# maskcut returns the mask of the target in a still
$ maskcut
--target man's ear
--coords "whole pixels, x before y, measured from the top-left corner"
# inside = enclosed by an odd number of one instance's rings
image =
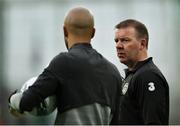
[[[63,28],[65,38],[66,37],[68,37],[68,32],[66,27],[64,26]]]
[[[96,32],[95,28],[93,28],[91,38],[93,38],[95,34],[95,30]]]
[[[145,39],[141,39],[140,44],[140,48],[141,50],[145,48],[147,48],[147,43]]]

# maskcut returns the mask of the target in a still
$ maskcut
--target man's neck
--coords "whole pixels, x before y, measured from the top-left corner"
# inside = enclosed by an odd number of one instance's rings
[[[83,43],[81,44],[86,43],[90,43],[90,41],[77,41],[69,43],[68,44],[68,48],[70,49],[73,45]]]
[[[132,61],[132,62],[128,64],[128,69],[131,71],[135,68],[138,62],[144,61],[149,58],[148,57],[147,55],[143,57],[136,61]]]

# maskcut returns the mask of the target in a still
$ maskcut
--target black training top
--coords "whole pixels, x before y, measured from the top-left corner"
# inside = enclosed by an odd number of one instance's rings
[[[168,124],[169,116],[169,89],[168,84],[166,80],[163,75],[154,63],[153,64],[152,58],[147,59],[138,63],[133,71],[130,71],[126,70],[126,77],[124,81],[123,80],[122,93],[121,100],[120,119],[120,124]]]
[[[49,65],[38,78],[34,84],[28,90],[24,92],[20,104],[20,109],[23,111],[31,111],[33,107],[38,105],[41,101],[47,97],[52,95],[56,95],[58,103],[57,104],[58,112],[61,113],[73,108],[79,107],[85,105],[91,104],[96,102],[100,104],[109,106],[111,108],[111,112],[115,115],[114,113],[119,114],[118,112],[120,95],[122,80],[121,82],[121,77],[116,67],[95,50],[94,50],[90,44],[76,44],[71,48],[70,48],[68,52],[61,53],[54,58]],[[112,124],[117,123],[118,117],[114,116]]]

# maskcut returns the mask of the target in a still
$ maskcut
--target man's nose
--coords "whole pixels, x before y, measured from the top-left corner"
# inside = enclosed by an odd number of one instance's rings
[[[123,48],[123,45],[120,40],[117,42],[116,43],[116,48]]]

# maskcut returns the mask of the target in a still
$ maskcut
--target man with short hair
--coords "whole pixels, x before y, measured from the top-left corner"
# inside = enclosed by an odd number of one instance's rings
[[[152,62],[152,57],[148,57],[147,51],[148,47],[148,31],[144,24],[136,20],[128,19],[117,24],[115,27],[116,28],[114,41],[116,42],[117,55],[119,58],[121,63],[125,64],[128,68],[125,71],[126,76],[123,82],[122,89],[121,103],[120,110],[120,124],[141,124],[139,125],[146,124],[168,124],[169,118],[169,89],[168,84],[165,78],[161,72],[156,65]]]

